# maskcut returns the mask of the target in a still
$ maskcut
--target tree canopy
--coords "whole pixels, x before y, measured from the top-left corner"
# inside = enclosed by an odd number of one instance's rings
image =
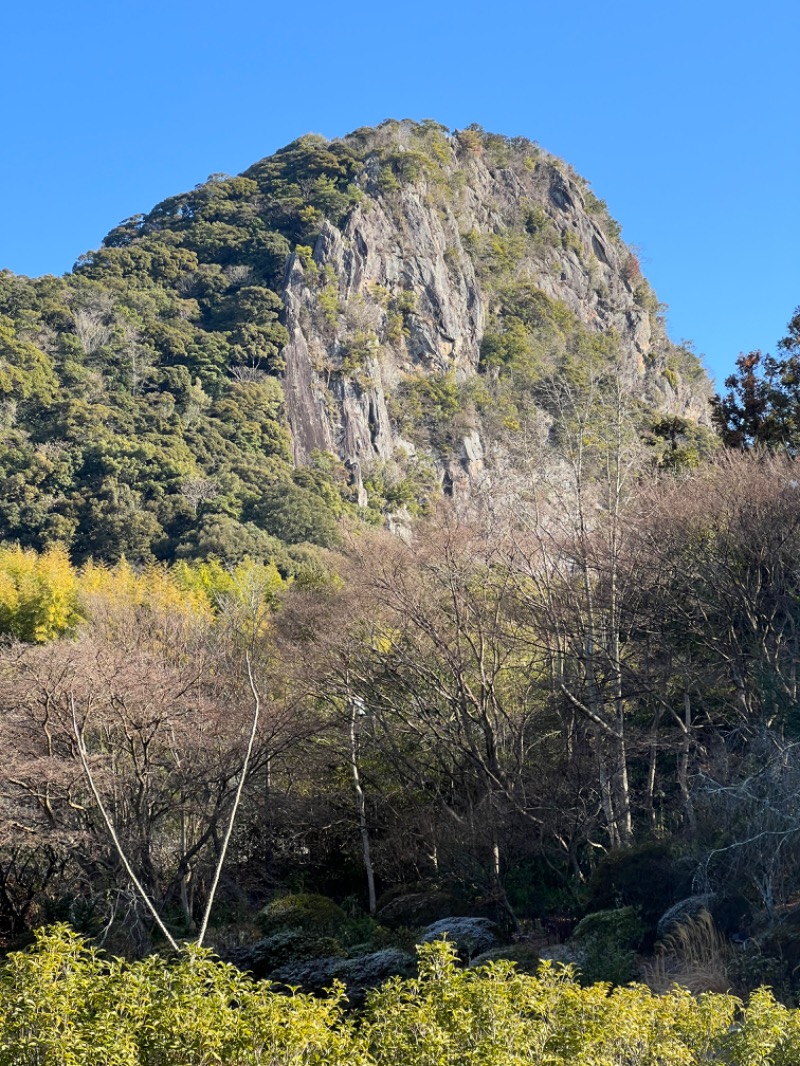
[[[728,446],[747,450],[760,445],[769,448],[785,448],[795,454],[800,444],[800,307],[789,323],[786,336],[778,344],[779,355],[774,356],[757,351],[739,355],[736,364],[736,372],[725,379],[726,394],[714,397],[714,419],[724,443]]]

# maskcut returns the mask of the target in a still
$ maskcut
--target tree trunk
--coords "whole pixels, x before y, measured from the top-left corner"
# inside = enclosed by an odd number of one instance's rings
[[[350,746],[351,766],[356,802],[356,807],[362,846],[362,854],[367,879],[369,910],[370,915],[376,914],[376,894],[373,863],[371,857],[370,839],[366,814],[366,807],[363,789],[361,784],[358,760],[358,714],[363,713],[363,702],[357,699],[350,699]]]

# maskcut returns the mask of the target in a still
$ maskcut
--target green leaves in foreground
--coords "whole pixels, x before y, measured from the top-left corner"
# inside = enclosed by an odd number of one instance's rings
[[[361,1061],[352,1029],[342,1017],[340,991],[325,1001],[302,995],[282,996],[251,980],[231,966],[216,961],[208,951],[189,947],[177,961],[154,956],[134,964],[106,959],[63,925],[39,932],[34,949],[10,955],[0,978],[0,1065],[5,1066],[140,1066],[250,1066],[254,1064],[357,1064]]]
[[[517,973],[511,964],[497,963],[471,970],[459,969],[452,946],[442,942],[420,948],[419,978],[391,980],[370,996],[363,1014],[344,1014],[341,987],[323,1001],[303,994],[282,995],[191,946],[178,960],[154,956],[137,963],[107,959],[63,925],[40,931],[33,949],[10,955],[0,975],[0,1066],[323,1066],[544,1066],[684,1066],[712,1062],[738,1066],[789,1066],[800,1062],[800,1013],[780,1006],[766,989],[755,992],[746,1008],[733,996],[709,994],[695,998],[682,989],[658,997],[642,986],[581,988],[570,971],[544,965],[536,977]]]

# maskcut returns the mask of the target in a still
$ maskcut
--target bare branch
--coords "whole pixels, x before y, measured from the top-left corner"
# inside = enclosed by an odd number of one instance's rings
[[[92,794],[97,804],[117,853],[128,875],[167,941],[176,952],[180,950],[178,944],[172,936],[161,918],[154,904],[133,870],[121,843],[95,783],[88,761],[82,729],[78,725],[77,713],[74,695],[70,692],[69,697],[73,726],[80,761]]]
[[[232,834],[248,770],[255,741],[260,714],[260,697],[254,678],[249,650],[246,657],[248,680],[254,703],[253,717],[249,740],[228,824],[216,866],[196,944],[201,946],[205,937],[214,901],[227,851]]]

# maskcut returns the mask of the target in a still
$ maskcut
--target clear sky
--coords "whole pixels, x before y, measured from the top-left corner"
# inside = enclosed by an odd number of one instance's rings
[[[665,304],[672,339],[692,339],[719,380],[731,370],[739,350],[772,349],[800,298],[800,79],[798,73],[800,6],[795,0],[668,0],[491,0],[405,0],[396,4],[373,2],[154,0],[6,0],[0,11],[0,60],[4,83],[0,175],[0,266],[26,274],[62,273],[119,221],[220,172],[235,173],[309,130],[333,137],[389,117],[432,118],[454,129],[476,122],[493,132],[527,136],[572,164],[608,203],[628,242],[639,246],[645,272]]]

